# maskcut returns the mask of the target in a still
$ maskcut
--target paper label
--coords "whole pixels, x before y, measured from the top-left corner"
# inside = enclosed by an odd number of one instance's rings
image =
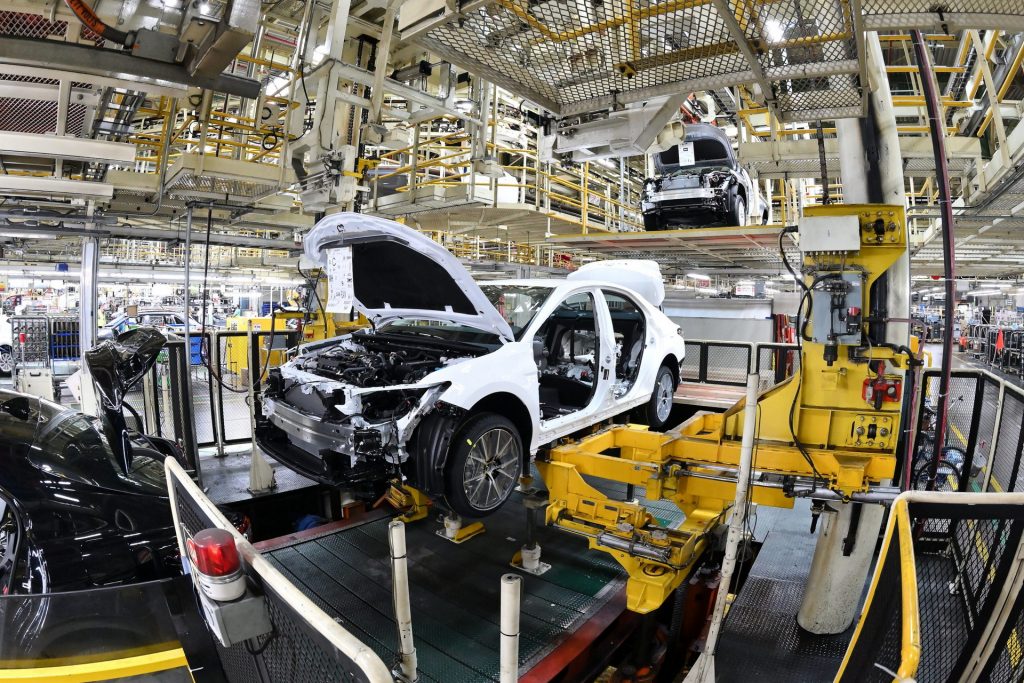
[[[340,248],[327,250],[328,301],[325,309],[330,312],[350,314],[354,300],[353,285],[352,256],[351,247]]]
[[[695,157],[694,146],[692,142],[684,142],[679,145],[679,162],[680,166],[691,166],[695,164]]]

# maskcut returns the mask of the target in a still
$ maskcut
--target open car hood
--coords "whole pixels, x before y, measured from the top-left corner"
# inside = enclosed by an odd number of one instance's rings
[[[393,221],[358,213],[336,213],[323,219],[304,237],[305,256],[327,267],[329,249],[351,248],[352,297],[354,306],[376,324],[396,318],[413,318],[454,322],[497,334],[510,342],[514,337],[511,328],[489,301],[464,267],[447,249],[416,231]],[[329,287],[339,286],[329,279]]]
[[[82,355],[99,398],[100,418],[106,436],[125,473],[130,472],[132,459],[131,437],[122,410],[126,396],[137,383],[151,370],[166,342],[165,334],[153,328],[143,327],[122,333],[114,340],[104,341]]]

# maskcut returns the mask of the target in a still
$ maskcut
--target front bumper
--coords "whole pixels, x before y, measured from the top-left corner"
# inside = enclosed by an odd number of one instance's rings
[[[271,423],[287,434],[292,444],[312,455],[319,455],[322,450],[330,450],[355,457],[354,430],[349,421],[342,423],[327,423],[319,418],[302,413],[281,401],[265,398],[263,402],[264,414]]]

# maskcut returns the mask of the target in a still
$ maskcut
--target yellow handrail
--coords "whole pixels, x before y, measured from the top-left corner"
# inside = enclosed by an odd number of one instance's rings
[[[895,674],[894,683],[913,680],[919,667],[921,655],[921,633],[916,564],[909,506],[906,493],[898,497],[893,503],[884,539],[864,607],[844,659],[834,679],[836,683],[842,680],[869,615],[886,563],[895,532],[897,539],[899,556],[901,613],[900,662]]]
[[[0,669],[0,680],[4,683],[34,683],[58,681],[62,683],[86,683],[131,677],[179,668],[188,668],[188,662],[184,652],[180,646],[170,649],[148,654],[120,658],[87,663],[19,669]]]

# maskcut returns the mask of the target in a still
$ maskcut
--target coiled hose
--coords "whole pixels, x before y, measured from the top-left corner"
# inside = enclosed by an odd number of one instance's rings
[[[134,32],[125,32],[109,26],[99,18],[91,8],[82,0],[65,0],[65,4],[85,26],[105,39],[129,48],[134,42]]]

